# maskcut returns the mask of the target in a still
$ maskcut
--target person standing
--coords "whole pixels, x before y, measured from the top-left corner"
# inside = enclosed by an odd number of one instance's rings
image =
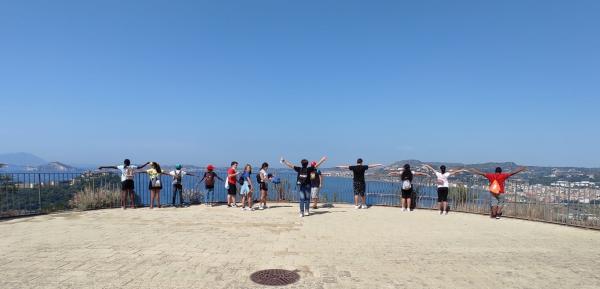
[[[236,200],[235,200],[237,192],[237,182],[236,178],[240,173],[237,172],[238,162],[234,161],[233,160],[230,167],[227,172],[227,182],[225,182],[225,186],[227,190],[228,193],[227,202],[228,207],[234,208],[237,207],[236,204]]]
[[[321,188],[323,184],[323,178],[322,174],[320,170],[315,168],[310,174],[311,196],[311,197],[313,201],[313,209],[318,209],[317,205],[319,200],[319,195]],[[311,163],[311,167],[315,167],[317,163],[314,161],[312,162]]]
[[[159,163],[155,162],[150,163],[151,168],[146,171],[149,177],[149,189],[151,194],[150,197],[150,209],[154,209],[154,201],[157,200],[158,208],[162,208],[160,197],[160,191],[162,190],[162,186],[161,175],[165,174],[161,169]]]
[[[440,171],[435,170],[433,167],[427,164],[424,164],[423,167],[429,170],[434,173],[437,179],[436,184],[437,182],[438,204],[440,211],[440,216],[445,212],[446,216],[448,213],[448,205],[449,183],[448,178],[453,175],[458,174],[462,172],[466,172],[468,170],[457,169],[459,170],[452,170],[447,171],[447,169],[445,165],[440,166]]]
[[[207,167],[207,171],[204,173],[203,178],[199,181],[205,183],[205,189],[206,191],[204,200],[206,206],[211,206],[211,208],[214,204],[214,197],[215,179],[217,179],[221,181],[225,181],[219,177],[214,171],[214,166],[209,164]]]
[[[328,159],[324,157],[314,166],[309,167],[309,162],[306,158],[301,160],[301,166],[295,166],[290,162],[286,160],[282,157],[280,162],[285,165],[297,172],[297,184],[299,187],[299,195],[300,217],[302,217],[310,215],[309,211],[310,201],[310,180],[309,175],[321,165]]]
[[[130,159],[124,159],[123,165],[111,166],[101,166],[98,168],[99,170],[106,169],[118,169],[121,173],[121,198],[120,202],[123,209],[126,209],[127,199],[128,195],[131,203],[130,207],[135,209],[134,181],[134,177],[137,169],[143,168],[150,163],[148,162],[140,166],[131,165]]]
[[[398,172],[393,172],[389,175],[400,175],[401,183],[402,210],[408,212],[412,211],[412,200],[414,191],[413,184],[413,180],[414,176],[426,176],[428,175],[420,172],[412,172],[411,168],[409,164],[405,164]]]
[[[251,164],[247,164],[244,168],[244,170],[240,178],[241,179],[240,183],[242,183],[242,188],[241,186],[240,194],[242,198],[241,202],[242,206],[242,210],[248,210],[253,211],[253,198],[252,194],[253,190],[253,185],[251,180],[252,168]],[[246,203],[249,206],[246,209]]]
[[[370,168],[380,167],[384,164],[377,164],[363,165],[363,159],[359,158],[356,165],[352,166],[347,165],[341,166],[337,166],[337,168],[344,169],[350,169],[353,173],[353,187],[354,195],[355,209],[367,209],[366,198],[366,189],[365,172]],[[359,196],[361,199],[362,203],[359,204]]]
[[[172,171],[168,174],[173,177],[172,182],[173,188],[172,205],[173,207],[177,207],[176,202],[176,198],[179,193],[179,198],[180,206],[182,207],[184,206],[183,193],[183,176],[187,175],[191,176],[195,176],[195,175],[182,170],[182,165],[178,164],[175,166],[175,170]]]
[[[511,172],[507,173],[503,173],[501,168],[497,167],[495,170],[495,173],[485,173],[480,171],[476,169],[471,169],[470,172],[477,175],[480,175],[488,179],[489,183],[490,200],[490,209],[491,207],[490,217],[493,218],[500,219],[502,215],[502,211],[506,201],[505,195],[505,181],[509,178],[513,176],[526,170],[526,167],[521,167]]]
[[[259,208],[260,210],[267,209],[268,182],[270,179],[268,172],[267,172],[269,165],[266,161],[261,166],[261,168],[258,175],[257,176],[257,181],[258,179],[260,193]]]

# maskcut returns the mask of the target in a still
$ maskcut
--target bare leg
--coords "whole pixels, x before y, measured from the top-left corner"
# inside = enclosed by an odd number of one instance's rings
[[[411,208],[411,198],[406,198],[407,202],[407,208],[410,212]]]
[[[161,208],[162,207],[160,199],[160,190],[158,189],[156,190],[155,190],[157,201],[158,199],[158,208]]]
[[[498,207],[496,206],[492,206],[491,211],[491,218],[495,218],[497,215]]]
[[[153,209],[154,205],[154,192],[155,191],[151,190],[150,195],[151,202],[150,203],[150,209]]]
[[[133,190],[129,190],[129,192],[131,208],[135,208],[135,195]]]
[[[253,207],[253,196],[251,192],[249,194],[248,192],[247,202],[249,209],[252,209]]]
[[[361,196],[362,198],[362,203],[366,208],[366,195]]]
[[[241,199],[242,208],[245,207],[246,197],[247,199],[246,195],[242,195],[242,201]]]
[[[357,195],[354,196],[355,206],[358,206],[358,200],[359,196]]]
[[[502,214],[503,206],[498,206],[497,212],[497,216],[501,216]]]
[[[448,210],[448,202],[446,201],[445,202],[444,200],[443,205],[444,210],[447,214]]]
[[[124,210],[125,208],[126,201],[127,195],[126,196],[127,191],[126,190],[122,190],[121,193],[121,206]]]

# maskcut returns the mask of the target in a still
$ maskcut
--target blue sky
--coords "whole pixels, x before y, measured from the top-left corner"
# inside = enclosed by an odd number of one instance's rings
[[[128,157],[139,163],[151,159],[165,163],[226,164],[232,160],[254,163],[265,161],[276,163],[281,154],[290,159],[330,157],[329,165],[352,162],[359,156],[370,162],[388,163],[403,159],[458,162],[514,161],[529,165],[571,165],[600,167],[598,116],[600,90],[600,1],[589,1],[231,1],[4,1],[0,2],[0,122],[0,152],[28,151],[47,159],[79,164],[114,163]]]

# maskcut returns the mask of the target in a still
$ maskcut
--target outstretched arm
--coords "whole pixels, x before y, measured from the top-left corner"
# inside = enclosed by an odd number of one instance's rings
[[[285,165],[292,169],[294,168],[294,165],[290,162],[286,160],[282,157],[281,158],[280,162]]]
[[[401,175],[403,173],[404,169],[398,169],[400,170],[390,172],[388,175],[390,176],[394,176]]]
[[[150,162],[146,162],[146,163],[140,166],[138,166],[138,169],[141,169],[148,165]]]
[[[118,169],[117,166],[100,166],[98,169],[98,170],[107,169]]]
[[[381,164],[369,164],[368,167],[371,168],[381,167],[385,165]]]
[[[320,160],[315,167],[316,168],[320,167],[327,159],[326,155],[325,157],[324,155]]]
[[[413,172],[413,175],[416,176],[430,176],[430,175],[425,173],[419,172]]]
[[[462,169],[454,170],[452,169],[449,171],[450,175],[451,176],[456,175],[464,172],[468,172],[470,171],[466,169]]]
[[[339,165],[341,166],[336,166],[336,168],[343,169],[349,169],[350,166],[348,165]]]
[[[471,169],[465,171],[467,171],[473,174],[480,175],[485,177],[486,175],[485,173],[473,168]]]
[[[224,179],[220,178],[215,172],[215,177],[221,181],[224,181]]]
[[[514,171],[509,173],[510,176],[512,176],[527,170],[527,168],[525,167],[521,167],[519,168]]]
[[[436,170],[431,166],[427,164],[423,164],[422,167],[432,172],[436,172]]]

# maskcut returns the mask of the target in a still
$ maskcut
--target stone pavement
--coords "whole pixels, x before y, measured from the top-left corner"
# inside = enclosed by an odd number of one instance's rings
[[[248,276],[259,269],[280,269],[298,270],[301,280],[287,288],[600,288],[600,232],[541,223],[510,219],[492,220],[484,216],[458,213],[441,216],[434,211],[424,210],[404,212],[397,208],[373,207],[366,210],[356,210],[351,206],[343,205],[315,210],[313,215],[302,219],[298,217],[296,204],[273,204],[272,208],[264,211],[247,212],[222,206],[210,208],[203,207],[123,210],[118,209],[65,213],[0,221],[0,288],[267,288],[253,283]]]

